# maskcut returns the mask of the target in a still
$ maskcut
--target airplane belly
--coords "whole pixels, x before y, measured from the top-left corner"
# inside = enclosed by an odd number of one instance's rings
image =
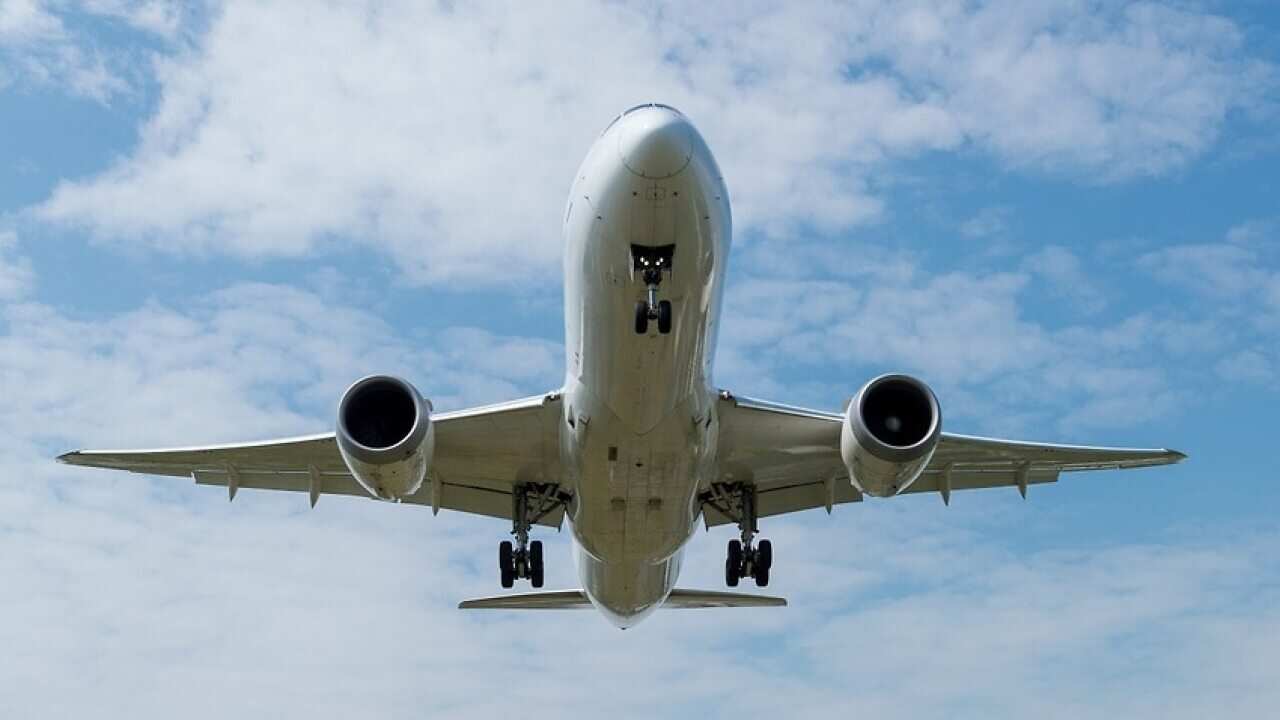
[[[587,555],[606,563],[658,563],[676,554],[696,529],[699,509],[697,495],[700,484],[712,467],[715,451],[713,435],[701,420],[710,410],[710,399],[700,394],[680,405],[646,434],[638,435],[603,403],[593,402],[589,389],[578,385],[567,393],[579,419],[576,428],[566,427],[566,467],[574,473],[575,501],[569,515],[575,537]]]

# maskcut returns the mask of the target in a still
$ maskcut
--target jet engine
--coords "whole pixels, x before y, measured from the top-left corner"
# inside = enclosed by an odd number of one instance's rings
[[[933,454],[940,436],[941,412],[935,395],[925,383],[911,376],[891,374],[876,378],[865,384],[848,406],[841,433],[841,454],[853,485],[864,493],[882,498],[902,492],[922,474]]]
[[[434,450],[434,433],[430,416],[431,406],[409,382],[396,377],[375,375],[358,380],[346,390],[339,403],[336,427],[336,442],[342,457],[355,479],[375,498],[398,501],[415,493],[421,486],[429,470]]]

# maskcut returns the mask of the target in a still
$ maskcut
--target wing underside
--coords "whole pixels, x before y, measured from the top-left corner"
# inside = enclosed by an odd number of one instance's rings
[[[435,457],[429,482],[404,502],[506,519],[511,517],[513,487],[520,482],[555,483],[558,478],[558,432],[560,396],[555,393],[433,416],[436,429]],[[721,396],[721,478],[752,483],[757,490],[758,516],[764,517],[861,501],[863,496],[850,484],[838,450],[842,415],[726,395]],[[197,484],[227,487],[231,498],[242,488],[307,493],[313,505],[321,495],[369,496],[348,472],[331,433],[265,442],[157,450],[77,451],[59,457],[64,463],[194,479]],[[1013,486],[1024,492],[1032,485],[1055,482],[1062,472],[1146,467],[1178,462],[1185,456],[1168,449],[1110,448],[1023,442],[943,433],[929,467],[903,494],[937,492],[948,502],[953,491]],[[704,517],[708,527],[730,522],[729,518],[707,504]],[[537,524],[558,528],[564,518],[562,508],[537,519]]]
[[[723,393],[720,407],[724,476],[756,485],[759,517],[840,505],[863,500],[861,495],[850,483],[839,450],[842,415],[743,398]],[[1016,441],[943,433],[928,468],[903,494],[937,492],[948,502],[953,491],[1014,486],[1025,494],[1027,486],[1055,482],[1062,472],[1148,467],[1179,462],[1186,456],[1174,450],[1160,449],[1092,447]],[[728,517],[708,506],[705,519],[708,527],[732,522]]]
[[[546,482],[558,476],[553,460],[558,457],[556,433],[559,414],[559,394],[549,394],[516,401],[432,416],[436,435],[435,457],[428,483],[403,502],[506,519],[511,519],[513,486],[520,481]],[[313,506],[321,495],[370,496],[349,472],[340,455],[332,433],[264,442],[156,450],[104,450],[70,452],[58,458],[63,463],[159,475],[193,478],[197,484],[227,487],[231,498],[242,488],[308,493]],[[556,509],[538,520],[539,524],[558,528],[563,518],[563,509]]]

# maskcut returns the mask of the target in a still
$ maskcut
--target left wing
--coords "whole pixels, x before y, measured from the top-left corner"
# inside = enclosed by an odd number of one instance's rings
[[[494,405],[432,415],[437,442],[428,482],[406,502],[511,520],[513,486],[518,482],[551,482],[559,476],[557,431],[560,412],[560,394],[554,393]],[[198,484],[226,486],[232,498],[240,488],[308,492],[313,506],[321,494],[369,496],[350,474],[339,453],[333,433],[325,434],[263,442],[154,450],[102,450],[69,452],[57,458],[62,463],[151,474],[193,478]],[[536,523],[557,528],[563,519],[563,508],[558,508],[539,519]]]
[[[840,454],[840,437],[843,415],[737,397],[725,391],[720,399],[722,466],[725,479],[753,483],[757,491],[757,514],[761,517],[817,508],[831,509],[834,505],[861,501],[862,495],[851,485]],[[1055,482],[1061,472],[1146,467],[1180,462],[1186,456],[1174,450],[1091,447],[1015,441],[942,433],[936,450],[924,473],[902,493],[937,492],[949,503],[951,491],[999,487],[1017,487],[1024,495],[1028,485]],[[707,526],[731,523],[730,519],[709,505],[705,509]]]

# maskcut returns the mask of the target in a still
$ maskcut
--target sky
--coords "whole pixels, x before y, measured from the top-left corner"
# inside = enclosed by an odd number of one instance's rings
[[[1266,1],[962,0],[774,4],[749,2],[377,3],[0,0],[0,686],[0,717],[490,717],[515,711],[573,717],[859,716],[889,718],[1271,717],[1280,705],[1280,493],[1270,449],[1280,388],[1280,9]],[[345,498],[240,493],[235,500],[190,482],[57,466],[51,458],[71,448],[187,445],[327,431],[343,387],[368,372],[402,373],[444,410],[556,389],[563,379],[560,218],[573,171],[597,135],[621,109],[652,100],[682,108],[710,143],[730,189],[735,229],[715,383],[739,394],[835,410],[869,378],[891,369],[918,374],[938,391],[948,431],[1050,441],[1178,448],[1191,458],[1177,467],[1065,477],[1021,499],[1013,489],[873,501],[762,522],[776,553],[770,590],[790,598],[788,609],[659,613],[623,634],[594,614],[461,614],[456,601],[498,591],[493,547],[509,529],[502,521]],[[680,585],[718,589],[727,527],[692,540]],[[546,532],[549,588],[576,585],[567,533]]]

